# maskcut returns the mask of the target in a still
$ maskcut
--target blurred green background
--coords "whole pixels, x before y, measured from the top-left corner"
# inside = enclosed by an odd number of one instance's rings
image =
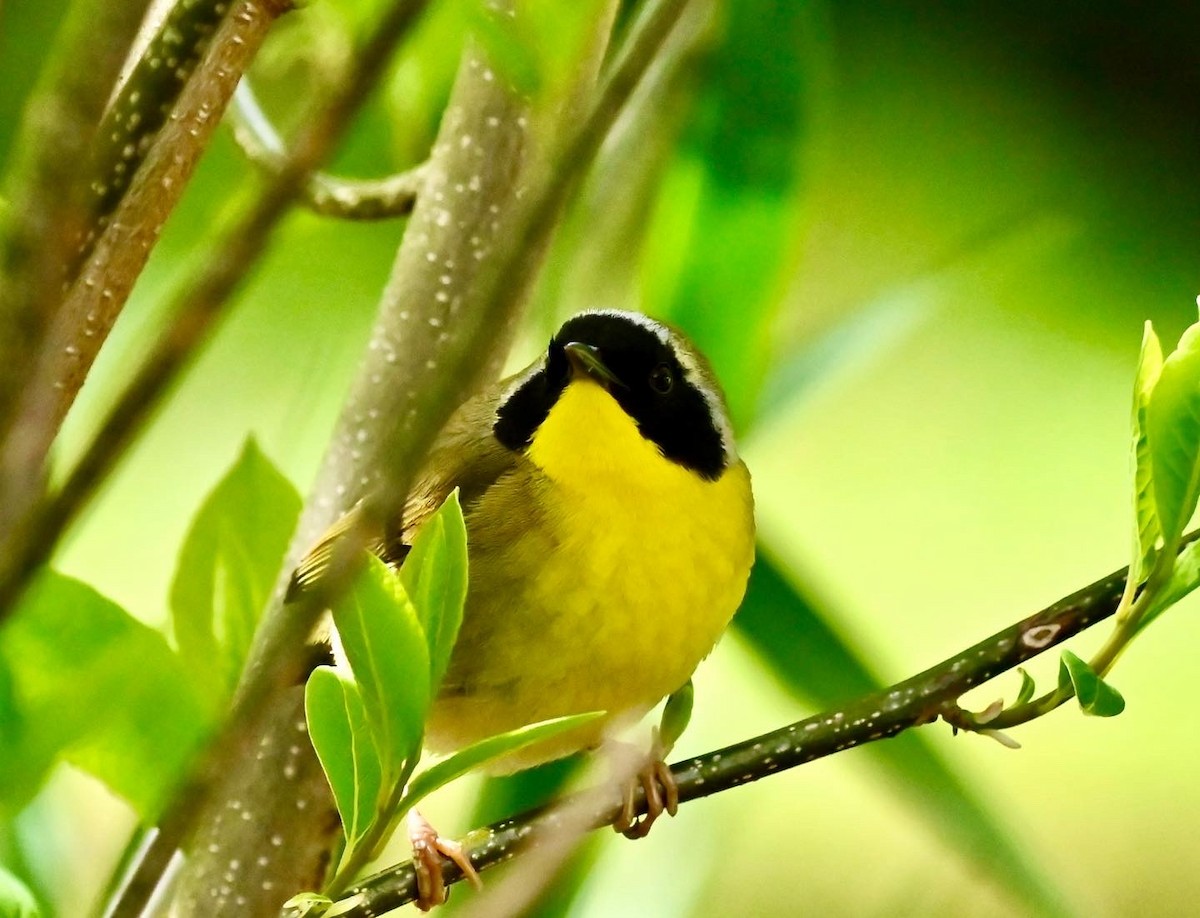
[[[834,3],[726,2],[679,77],[657,88],[654,107],[622,125],[562,226],[515,363],[526,363],[563,315],[586,306],[641,308],[682,323],[711,355],[729,392],[755,485],[761,531],[779,571],[818,607],[835,635],[887,683],[918,671],[1125,563],[1129,536],[1128,402],[1143,319],[1151,318],[1169,345],[1193,319],[1200,286],[1200,73],[1195,66],[1200,14],[1194,4]],[[926,796],[920,772],[880,767],[881,755],[858,749],[691,805],[636,846],[605,836],[571,909],[575,915],[1022,915],[1050,909],[1095,916],[1188,914],[1200,896],[1200,850],[1194,844],[1200,735],[1189,698],[1200,631],[1193,599],[1154,624],[1113,673],[1129,707],[1117,720],[1091,720],[1068,708],[1019,730],[1020,752],[934,725],[923,736],[1045,884],[1040,906],[1000,852],[969,851]],[[229,317],[55,562],[153,624],[163,622],[174,557],[191,515],[251,432],[303,492],[311,481],[367,332],[403,223],[344,224],[294,214]],[[834,701],[853,681],[806,642],[777,647],[773,666],[736,630],[698,671],[696,716],[677,753],[695,754],[792,721]],[[64,432],[59,458],[70,459],[142,350],[170,289],[198,259],[250,171],[223,133],[202,165]],[[354,132],[337,165],[345,173],[384,174],[421,157],[454,69],[458,13],[443,3]],[[79,914],[120,847],[130,814],[92,780],[63,768],[21,824],[30,856],[55,878],[63,915]],[[289,79],[319,80],[367,3],[319,0],[285,19],[259,64],[260,90],[273,115],[288,124]],[[460,787],[427,810],[444,833],[468,829],[469,791]],[[0,15],[0,41],[12,48],[30,6],[17,0]],[[1018,685],[1009,676],[970,697],[979,709]],[[1051,658],[1031,668],[1041,683],[1054,679]],[[1072,645],[1086,656],[1104,628]]]

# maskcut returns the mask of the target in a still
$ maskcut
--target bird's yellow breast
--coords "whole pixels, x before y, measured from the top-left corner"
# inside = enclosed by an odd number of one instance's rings
[[[523,724],[569,713],[602,709],[614,716],[639,716],[685,682],[722,633],[740,603],[753,559],[753,514],[749,475],[739,461],[712,482],[663,457],[604,388],[588,380],[575,380],[566,387],[535,434],[527,452],[526,471],[494,486],[467,517],[471,571],[470,595],[446,690],[435,709],[429,735],[435,746],[454,746]],[[522,767],[596,743],[600,728],[506,762],[508,768]]]

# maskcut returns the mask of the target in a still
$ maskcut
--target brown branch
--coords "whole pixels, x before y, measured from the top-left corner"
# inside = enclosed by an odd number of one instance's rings
[[[16,430],[19,400],[34,374],[37,358],[62,297],[66,271],[86,218],[86,177],[77,167],[86,157],[107,101],[148,6],[148,0],[88,0],[73,5],[52,56],[25,109],[5,189],[8,202],[0,244],[0,440]],[[0,483],[24,469],[5,457],[0,463]],[[0,494],[0,523],[6,524],[17,517]]]
[[[426,0],[397,0],[386,9],[328,103],[307,122],[282,170],[260,193],[247,213],[223,239],[173,311],[175,320],[145,366],[109,416],[101,432],[60,491],[35,519],[45,527],[33,544],[43,551],[80,507],[153,406],[157,404],[193,346],[217,318],[251,264],[261,255],[279,218],[284,214],[310,172],[322,163],[381,74],[394,49],[424,9]],[[241,735],[227,728],[205,754],[160,821],[157,834],[144,852],[114,908],[114,916],[137,916],[157,885],[169,861],[191,827],[210,788],[218,783]],[[232,717],[234,723],[254,722],[258,707],[270,687],[295,681],[295,668],[289,671],[283,658],[282,665],[257,682],[258,690],[243,691]],[[25,551],[14,574],[0,568],[0,596],[20,583],[37,557],[37,551]]]
[[[190,174],[238,77],[282,6],[271,0],[238,0],[217,35],[196,79],[189,83],[180,99],[179,116],[162,134],[64,306],[57,328],[74,343],[48,357],[58,375],[51,387],[32,386],[22,414],[28,434],[7,445],[16,452],[5,459],[37,469],[69,400],[82,382],[84,370],[126,299],[175,200],[174,184]],[[11,614],[15,598],[124,451],[223,308],[246,269],[262,252],[270,230],[286,208],[306,169],[329,149],[333,139],[311,133],[306,145],[296,149],[293,167],[262,192],[250,215],[226,236],[172,313],[174,318],[58,492],[39,500],[10,531],[0,560],[0,620]],[[34,443],[34,431],[42,432],[43,438]]]
[[[231,0],[184,0],[175,3],[163,18],[108,109],[90,151],[90,222],[82,239],[78,257],[80,262],[86,259],[162,129],[170,121],[190,121],[185,112],[176,112],[178,99],[198,67],[220,23],[231,14]],[[277,2],[274,15],[290,7],[290,2]],[[228,43],[228,33],[216,39],[218,44]]]
[[[172,212],[214,131],[232,91],[277,16],[289,7],[288,0],[232,0],[232,7],[216,31],[201,62],[160,131],[146,134],[143,129],[150,119],[143,118],[137,130],[139,150],[144,140],[155,139],[149,153],[117,207],[50,327],[34,378],[21,397],[17,423],[3,445],[0,503],[14,520],[29,509],[40,490],[37,486],[52,441],[145,264],[167,217]],[[172,354],[159,371],[163,379],[170,378],[208,322],[188,320],[194,327],[169,344]],[[51,538],[71,517],[59,507],[57,520],[20,538],[29,544]],[[163,40],[160,32],[133,76],[143,69],[158,72],[147,62],[156,60]],[[118,117],[133,118],[132,102],[119,98],[105,124]],[[91,484],[72,494],[66,503],[76,503]],[[109,438],[104,449],[120,448],[120,438]],[[174,101],[151,96],[151,108]],[[46,544],[37,551],[42,558],[51,546]],[[144,380],[152,388],[162,383]]]
[[[461,305],[485,266],[474,250],[504,250],[502,229],[514,209],[514,192],[526,179],[529,137],[527,106],[497,78],[491,64],[476,49],[467,49],[427,169],[426,193],[419,197],[397,257],[367,351],[323,463],[284,570],[284,579],[313,540],[364,493],[375,491],[386,478],[388,494],[407,493],[407,480],[450,412],[506,347],[523,302],[518,290],[491,314],[493,334],[467,336]],[[232,774],[251,773],[255,790],[252,820],[213,825],[230,800],[247,801],[239,786],[222,786],[203,816],[175,905],[181,915],[212,915],[210,893],[237,864],[238,915],[275,915],[285,898],[306,884],[284,886],[290,878],[318,873],[339,824],[310,817],[329,803],[328,789],[307,739],[299,762],[272,757],[232,760],[237,749],[252,749],[262,726],[289,717],[278,695],[279,671],[304,674],[295,657],[325,604],[318,597],[301,606],[280,606],[281,586],[256,643],[234,716],[214,754]],[[330,574],[319,585],[332,593],[349,577],[363,534],[359,529],[343,541]],[[311,856],[297,871],[290,862],[296,840]],[[297,796],[298,786],[314,775],[311,795]],[[472,372],[456,374],[447,364],[471,364]],[[437,370],[447,384],[433,387],[428,379]],[[269,844],[275,837],[289,839],[286,849]],[[464,133],[479,139],[475,144],[460,143]],[[386,502],[374,504],[378,514],[389,512]]]

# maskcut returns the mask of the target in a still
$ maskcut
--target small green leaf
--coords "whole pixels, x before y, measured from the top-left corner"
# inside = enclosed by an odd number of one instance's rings
[[[660,723],[660,738],[665,750],[670,751],[682,735],[690,721],[694,702],[694,687],[690,678],[683,687],[669,695],[664,706]]]
[[[1089,664],[1070,651],[1065,650],[1062,654],[1060,664],[1059,684],[1064,688],[1069,685],[1073,688],[1081,709],[1087,715],[1106,717],[1114,716],[1124,711],[1125,701],[1118,691],[1109,685],[1096,673]]]
[[[1132,411],[1132,442],[1131,459],[1134,489],[1135,550],[1130,575],[1135,583],[1140,583],[1148,573],[1162,533],[1155,502],[1151,449],[1147,431],[1147,418],[1152,395],[1162,371],[1163,361],[1161,345],[1151,323],[1146,321],[1142,345],[1135,381]]]
[[[382,760],[384,774],[391,780],[398,776],[402,763],[419,757],[426,713],[430,702],[429,657],[425,635],[413,607],[398,576],[384,562],[369,554],[366,566],[353,585],[333,606],[333,617],[350,666],[359,687],[368,720]]]
[[[1021,705],[1030,701],[1035,693],[1036,687],[1035,681],[1023,667],[1018,667],[1018,671],[1021,677],[1021,684],[1015,701],[1015,705]]]
[[[461,622],[467,593],[468,575],[467,536],[458,493],[455,488],[432,516],[422,525],[400,571],[401,581],[414,606],[425,633],[429,651],[431,692],[436,692],[444,674]]]
[[[0,865],[0,918],[39,918],[40,912],[33,894],[18,878]]]
[[[21,726],[19,746],[5,746],[0,761],[0,800],[17,807],[34,792],[54,762],[63,757],[106,783],[115,792],[130,802],[142,817],[151,820],[204,735],[215,711],[197,693],[194,684],[160,633],[142,623],[85,584],[52,571],[44,571],[33,584],[0,637],[0,653],[10,674],[10,702],[18,708]]]
[[[1149,446],[1153,493],[1166,550],[1173,551],[1179,537],[1195,510],[1200,491],[1200,324],[1194,324],[1185,331],[1176,349],[1165,360],[1148,405],[1145,428]]]
[[[410,809],[432,792],[474,769],[503,756],[539,742],[587,725],[604,716],[604,712],[593,712],[554,719],[523,727],[482,740],[452,754],[414,777],[409,784],[400,806],[401,813]]]
[[[292,918],[319,918],[327,913],[334,901],[327,896],[312,892],[303,892],[292,897],[283,904],[283,910],[293,910]]]
[[[379,753],[373,742],[363,699],[358,686],[350,677],[333,667],[319,666],[311,673],[305,688],[305,708],[310,737],[334,795],[338,810],[341,815],[349,850],[363,836],[374,819],[379,805],[383,779]]]
[[[170,592],[171,619],[177,644],[189,671],[210,697],[224,700],[235,687],[260,616],[273,587],[302,504],[297,491],[250,439],[237,460],[205,500],[185,537]]]
[[[1091,705],[1083,710],[1085,714],[1101,717],[1112,717],[1118,715],[1124,711],[1126,704],[1122,694],[1102,679],[1099,683],[1097,696]]]

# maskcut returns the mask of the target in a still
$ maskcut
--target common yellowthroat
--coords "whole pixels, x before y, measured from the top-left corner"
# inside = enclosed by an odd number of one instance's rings
[[[753,503],[749,473],[737,454],[723,396],[705,360],[680,332],[637,313],[592,310],[568,319],[535,363],[461,405],[435,444],[404,511],[399,537],[378,539],[376,550],[388,563],[400,563],[415,532],[455,486],[459,488],[468,535],[469,589],[461,630],[427,726],[426,746],[442,752],[536,721],[593,710],[609,711],[609,719],[502,759],[495,771],[513,771],[596,746],[612,722],[638,719],[665,697],[687,685],[696,666],[712,649],[742,600],[754,554]],[[293,576],[297,588],[320,576],[343,521],[315,547]]]

